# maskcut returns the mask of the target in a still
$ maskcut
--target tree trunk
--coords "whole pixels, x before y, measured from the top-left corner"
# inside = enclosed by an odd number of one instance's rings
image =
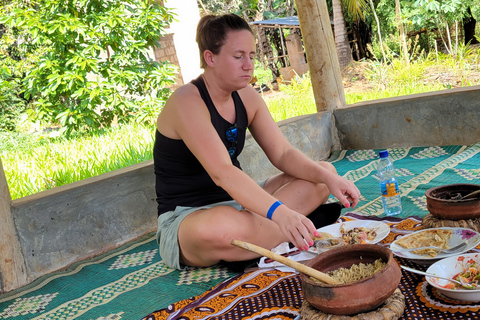
[[[475,44],[479,43],[475,36],[476,20],[473,16],[470,7],[468,7],[467,12],[469,16],[464,18],[463,21],[464,37],[465,44],[466,46],[469,42],[471,44]]]
[[[297,9],[306,52],[317,111],[331,111],[345,105],[345,98],[344,91],[340,69],[331,27],[330,18],[328,14],[328,8],[325,0],[297,0]]]
[[[380,45],[383,58],[384,61],[386,61],[386,56],[384,50],[381,33],[380,29],[380,25],[378,17],[372,0],[369,0],[372,11],[374,15],[375,20],[377,24],[377,28],[379,40]]]
[[[409,63],[409,58],[408,51],[406,43],[405,31],[404,30],[403,24],[401,20],[401,11],[400,2],[399,0],[395,0],[395,6],[396,18],[400,35],[401,43],[403,51],[404,59],[407,64]]]
[[[447,21],[445,21],[446,26],[446,30],[448,42],[449,50],[450,54],[453,54],[451,38],[450,32],[450,28]]]
[[[344,69],[352,60],[352,55],[351,50],[348,39],[346,28],[341,0],[332,0],[333,11],[334,31],[334,35],[335,43],[339,61],[340,69]]]
[[[202,1],[203,0],[197,0],[197,1],[201,7],[203,11],[205,14],[209,14],[208,10],[207,10]]]
[[[438,20],[436,21],[437,25],[437,31],[440,36],[441,39],[444,47],[448,54],[451,54],[450,49],[445,39],[444,40],[443,32],[443,28],[441,23]],[[440,49],[442,48],[441,46]]]

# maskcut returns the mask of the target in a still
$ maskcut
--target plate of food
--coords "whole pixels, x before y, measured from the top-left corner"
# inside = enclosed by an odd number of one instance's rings
[[[427,282],[437,290],[444,295],[451,298],[463,301],[469,301],[476,302],[480,301],[480,285],[478,277],[480,270],[480,254],[476,253],[458,255],[451,257],[445,258],[434,263],[427,269],[427,272],[442,277],[440,278],[429,276],[426,277]],[[446,280],[444,278],[456,280],[462,283],[462,285]]]
[[[420,230],[404,236],[391,243],[390,248],[396,256],[404,258],[410,259],[419,264],[425,265],[429,265],[444,258],[460,254],[468,251],[476,247],[480,242],[480,234],[472,229],[457,227],[444,227],[440,228],[432,228]],[[404,251],[407,249],[412,249],[430,247],[435,247],[447,250],[456,246],[460,246],[460,249],[454,252],[446,252],[442,250],[433,248],[421,249],[409,251]],[[462,242],[466,245],[461,246]]]
[[[390,227],[385,223],[379,221],[369,220],[356,220],[354,221],[340,222],[317,229],[321,236],[316,239],[338,238],[342,238],[345,244],[374,244],[384,239],[390,233]]]

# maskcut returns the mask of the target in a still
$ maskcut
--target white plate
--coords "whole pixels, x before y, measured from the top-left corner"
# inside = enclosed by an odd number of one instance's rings
[[[478,264],[480,261],[480,254],[476,253],[471,253],[469,254],[463,254],[445,258],[432,264],[427,270],[427,272],[440,276],[450,278],[463,271],[463,267],[467,267],[470,261],[474,261]],[[434,287],[444,295],[451,298],[464,301],[480,301],[480,289],[471,290],[467,289],[448,289],[443,287],[450,281],[428,276],[425,278],[429,284]]]
[[[462,242],[466,242],[467,246],[460,252],[454,253],[440,253],[435,257],[433,257],[417,254],[410,252],[395,252],[396,250],[400,250],[404,249],[403,247],[397,244],[397,243],[400,238],[394,241],[390,246],[390,248],[396,256],[404,258],[410,259],[419,264],[425,265],[429,265],[444,258],[460,254],[468,251],[476,247],[480,242],[480,234],[473,230],[467,228],[449,227],[438,228],[424,229],[404,236],[410,236],[408,235],[424,232],[427,230],[448,229],[453,230],[452,236],[448,242],[449,247],[456,246]]]
[[[330,234],[335,237],[341,237],[340,229],[342,224],[344,224],[344,229],[348,231],[356,227],[363,227],[369,229],[373,229],[377,232],[376,238],[372,240],[367,243],[373,244],[377,243],[385,238],[390,232],[390,227],[385,223],[379,221],[369,220],[356,220],[354,221],[340,222],[317,229],[317,231],[321,232],[325,232]]]

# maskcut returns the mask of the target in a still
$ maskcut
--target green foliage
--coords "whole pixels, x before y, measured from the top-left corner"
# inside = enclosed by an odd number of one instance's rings
[[[32,135],[25,135],[17,133],[0,134],[0,153],[12,200],[70,183],[152,159],[152,154],[155,126],[129,125],[120,127],[92,131],[89,135],[79,135],[74,133],[70,137],[56,136],[55,132]]]
[[[151,159],[155,126],[146,126],[136,124],[94,131],[88,135],[74,133],[68,138],[60,135],[55,131],[27,135],[18,133],[0,133],[0,152],[8,183],[13,199],[19,198],[58,186],[80,180]],[[480,54],[479,50],[470,49],[466,57],[461,58],[445,54],[431,54],[421,59],[417,59],[408,66],[403,64],[403,59],[396,58],[390,63],[372,62],[364,75],[376,86],[357,92],[345,91],[346,103],[350,105],[358,102],[447,89],[457,86],[479,85],[480,79],[471,78],[470,73],[478,63]],[[280,85],[281,96],[276,98],[264,97],[275,122],[298,116],[316,113],[316,108],[312,90],[310,75],[306,74],[293,79],[290,85]],[[461,75],[461,83],[448,81],[449,77]],[[436,81],[424,77],[428,74],[433,75]],[[413,81],[408,80],[408,74],[413,74]],[[378,84],[384,83],[383,87]]]
[[[272,73],[267,67],[266,71],[262,63],[257,60],[255,60],[255,66],[254,75],[257,79],[257,84],[261,85],[262,84],[269,84],[273,81],[273,77]]]
[[[281,99],[273,100],[267,100],[270,112],[275,120],[278,121],[302,115],[316,113],[316,108],[311,81],[310,73],[308,71],[305,75],[294,77],[289,84],[279,84],[279,89],[284,94]]]
[[[16,128],[16,122],[21,113],[25,110],[26,104],[25,100],[20,98],[21,87],[19,83],[18,78],[12,77],[11,70],[4,65],[0,65],[0,131],[14,131]]]
[[[20,53],[17,48],[15,36],[12,32],[13,30],[8,29],[2,34],[0,34],[0,131],[13,131],[17,129],[17,125],[20,114],[24,112],[28,106],[28,100],[24,99],[23,94],[22,80],[24,76],[32,66],[32,62],[36,59],[34,55],[30,55],[23,60],[20,57]],[[0,17],[3,12],[0,6]]]
[[[365,71],[365,77],[374,84],[380,89],[385,90],[388,85],[390,80],[389,75],[389,65],[378,61],[370,63],[368,67]]]
[[[0,21],[12,35],[16,32],[16,44],[23,60],[34,52],[40,53],[38,60],[34,67],[27,70],[23,83],[26,99],[33,99],[33,107],[31,115],[48,123],[59,123],[68,134],[76,130],[90,130],[94,128],[110,126],[115,117],[119,123],[129,122],[133,117],[143,121],[152,121],[152,114],[158,114],[170,93],[168,87],[174,83],[175,67],[168,63],[157,63],[149,57],[149,50],[158,45],[159,37],[165,33],[164,29],[174,18],[171,13],[154,2],[144,0],[136,1],[70,0],[66,2],[53,0],[40,0],[26,4],[16,1],[2,7]]]
[[[297,75],[291,80],[289,84],[285,84],[281,83],[278,88],[283,92],[295,98],[299,98],[306,95],[313,95],[313,90],[311,84],[311,80],[310,71],[301,76]]]

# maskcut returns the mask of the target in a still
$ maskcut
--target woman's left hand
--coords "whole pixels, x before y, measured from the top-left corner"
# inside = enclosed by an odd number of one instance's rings
[[[346,208],[354,208],[358,204],[359,200],[361,194],[359,190],[352,181],[350,181],[340,176],[336,175],[331,178],[331,180],[327,184],[332,195],[336,197]]]

